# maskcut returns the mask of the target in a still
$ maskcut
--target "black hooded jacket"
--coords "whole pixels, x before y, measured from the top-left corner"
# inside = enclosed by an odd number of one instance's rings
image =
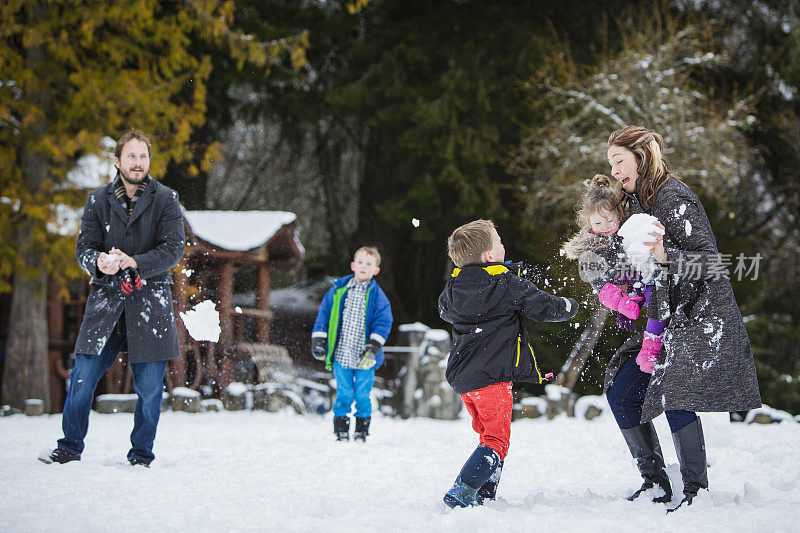
[[[512,381],[540,382],[541,377],[534,358],[524,319],[555,322],[569,320],[577,313],[578,305],[574,300],[555,296],[540,290],[532,283],[514,274],[504,264],[493,263],[455,268],[439,299],[439,313],[441,318],[453,325],[453,342],[447,364],[446,377],[457,393],[461,394],[496,383]]]

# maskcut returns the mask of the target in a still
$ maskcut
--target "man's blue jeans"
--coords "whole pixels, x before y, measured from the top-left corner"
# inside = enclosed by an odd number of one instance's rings
[[[628,429],[639,425],[641,421],[642,406],[651,375],[641,371],[635,360],[635,354],[625,361],[614,378],[613,383],[606,393],[609,404],[618,424],[621,429]],[[666,410],[665,414],[671,430],[673,433],[697,419],[695,412],[680,410]]]
[[[113,364],[126,340],[125,335],[111,333],[101,353],[97,355],[75,354],[75,365],[70,375],[70,382],[62,418],[62,426],[64,438],[58,440],[58,447],[75,454],[81,454],[84,448],[84,439],[88,430],[88,420],[96,387],[100,379]],[[138,397],[134,415],[134,426],[131,436],[132,447],[128,454],[128,460],[137,459],[147,463],[155,459],[152,450],[161,409],[163,382],[167,361],[156,362],[131,363],[134,387]]]
[[[339,363],[333,362],[333,370],[337,388],[336,399],[333,407],[334,417],[349,416],[354,400],[356,408],[356,417],[361,418],[370,417],[372,409],[370,398],[370,392],[374,383],[375,369],[364,370],[343,368]]]

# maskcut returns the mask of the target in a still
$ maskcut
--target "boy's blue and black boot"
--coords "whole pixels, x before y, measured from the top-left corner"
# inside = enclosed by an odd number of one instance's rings
[[[346,416],[341,417],[334,417],[333,422],[334,428],[334,432],[337,441],[349,441],[349,433],[350,419]]]
[[[501,462],[499,454],[493,449],[483,445],[479,445],[464,465],[452,488],[446,493],[443,499],[444,503],[451,508],[472,506],[482,503],[478,499],[478,491],[489,481]]]
[[[501,460],[489,479],[489,480],[484,483],[478,491],[476,497],[477,503],[481,505],[483,504],[484,500],[495,500],[498,486],[504,462]]]

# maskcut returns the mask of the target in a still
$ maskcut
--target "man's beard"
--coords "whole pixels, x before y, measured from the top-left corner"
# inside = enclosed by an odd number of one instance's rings
[[[118,170],[123,181],[133,185],[138,185],[144,182],[148,175],[148,172],[143,172],[141,178],[137,179],[130,176],[124,171],[122,169],[118,169]]]

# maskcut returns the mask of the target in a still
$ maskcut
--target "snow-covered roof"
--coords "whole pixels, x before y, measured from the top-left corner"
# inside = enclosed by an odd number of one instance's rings
[[[248,251],[266,244],[283,226],[295,221],[297,217],[294,213],[282,211],[224,211],[205,210],[201,211],[186,211],[185,216],[188,221],[192,231],[196,236],[210,244],[232,251]]]

